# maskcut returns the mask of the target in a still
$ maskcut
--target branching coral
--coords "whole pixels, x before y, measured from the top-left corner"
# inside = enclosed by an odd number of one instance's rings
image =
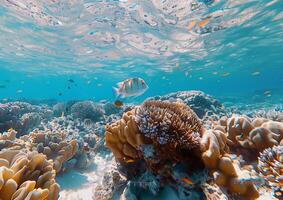
[[[30,152],[26,153],[22,151],[16,150],[2,150],[0,153],[0,199],[5,200],[15,200],[13,199],[22,200],[33,200],[37,199],[44,200],[57,200],[59,196],[59,186],[55,180],[55,175],[56,173],[52,166],[53,166],[52,161],[48,161],[44,155],[36,152]]]
[[[76,153],[78,149],[78,144],[76,140],[67,141],[66,136],[64,132],[52,132],[48,130],[44,131],[36,130],[35,131],[31,133],[28,137],[29,144],[29,148],[32,150],[36,150],[40,153],[42,153],[48,157],[48,159],[52,159],[54,162],[54,167],[56,171],[57,172],[61,172],[60,171],[62,167],[63,163],[71,159]]]
[[[94,121],[98,121],[101,117],[102,118],[105,112],[102,106],[99,105],[94,103],[91,101],[84,101],[82,102],[78,102],[73,105],[72,104],[71,111],[72,115],[76,118],[79,118],[84,119],[88,118]]]
[[[260,173],[260,174],[268,183],[274,193],[274,196],[281,199],[283,198],[283,178],[282,180],[283,174],[283,145],[278,145],[280,146],[275,146],[272,148],[265,149],[260,155],[258,159],[258,169]]]

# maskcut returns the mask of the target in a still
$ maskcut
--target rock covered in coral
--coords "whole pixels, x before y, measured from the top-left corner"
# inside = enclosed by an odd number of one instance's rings
[[[20,135],[25,134],[26,134],[40,123],[42,119],[47,119],[51,118],[53,113],[51,109],[50,109],[46,106],[38,106],[32,105],[28,103],[22,102],[8,102],[10,103],[0,104],[0,132],[2,132],[6,131],[11,128],[15,129]]]
[[[103,116],[105,112],[102,106],[94,103],[95,102],[89,101],[81,101],[83,102],[78,102],[71,106],[71,113],[75,118],[88,119],[86,118],[93,120],[93,121],[97,121],[101,119]]]
[[[151,99],[158,100],[163,100],[161,101],[167,100],[171,102],[181,101],[190,106],[192,110],[196,113],[199,118],[203,118],[206,115],[219,114],[217,115],[225,114],[225,111],[223,105],[217,100],[211,96],[204,93],[205,92],[192,90],[190,91],[181,91],[173,93],[168,94],[163,96],[158,96],[151,98],[148,99],[151,100]]]
[[[275,197],[281,199],[283,198],[283,149],[283,145],[278,145],[280,146],[275,146],[272,148],[265,149],[260,155],[258,159],[258,169],[261,175],[271,188]]]
[[[60,186],[56,183],[55,178],[56,173],[53,167],[52,161],[48,161],[44,155],[36,152],[27,152],[16,150],[2,150],[0,153],[0,199],[4,200],[23,199],[30,200],[34,199],[51,200],[58,200],[59,195]]]
[[[5,149],[21,149],[25,146],[24,141],[21,140],[16,138],[17,132],[13,129],[9,129],[8,131],[1,134],[0,132],[0,150]]]

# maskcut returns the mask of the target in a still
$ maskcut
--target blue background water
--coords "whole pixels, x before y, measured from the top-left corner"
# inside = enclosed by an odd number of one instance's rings
[[[283,60],[282,56],[283,48],[283,6],[281,1],[237,1],[238,5],[232,1],[203,1],[193,1],[199,3],[200,8],[182,15],[182,9],[173,10],[175,15],[161,11],[157,4],[135,1],[133,5],[126,5],[125,1],[76,1],[72,4],[67,2],[59,4],[37,1],[5,1],[0,7],[0,87],[0,99],[56,99],[62,101],[77,99],[110,100],[115,99],[112,88],[118,82],[131,77],[141,77],[148,83],[149,89],[145,94],[135,100],[140,101],[149,96],[159,95],[182,90],[201,90],[220,98],[224,97],[241,98],[253,102],[256,96],[257,100],[264,101],[275,96],[274,101],[282,101],[283,91]],[[199,22],[210,16],[214,16],[204,28],[196,27],[192,30],[187,30],[188,25],[193,19]],[[31,3],[40,11],[44,11],[42,15],[37,15],[36,11],[32,11],[22,5]],[[95,5],[96,9],[86,12],[91,5]],[[136,11],[148,13],[143,15],[135,15]],[[186,5],[185,1],[180,1],[178,6]],[[267,97],[265,91],[270,91],[271,97]],[[170,1],[165,1],[170,5],[175,5]],[[170,24],[168,19],[176,21]],[[48,20],[42,20],[48,15]],[[69,79],[75,80],[70,84]],[[60,21],[59,26],[56,21]]]

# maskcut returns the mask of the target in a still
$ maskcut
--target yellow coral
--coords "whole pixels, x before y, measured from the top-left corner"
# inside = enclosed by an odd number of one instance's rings
[[[227,153],[226,155],[227,150],[227,146],[226,144],[227,140],[226,136],[223,131],[217,130],[209,130],[204,132],[202,139],[201,138],[202,159],[206,166],[212,170],[215,181],[218,185],[228,188],[232,192],[245,197],[252,199],[258,198],[258,192],[255,187],[251,181],[241,181],[241,171],[239,167],[239,163],[236,162],[231,159]]]
[[[146,139],[140,132],[135,121],[135,117],[136,109],[127,112],[123,114],[122,119],[110,125],[106,125],[106,146],[110,148],[118,161],[126,163],[131,160],[138,160],[138,152],[137,150],[140,145],[147,143]]]
[[[56,183],[55,178],[56,173],[53,169],[53,165],[52,161],[47,161],[46,156],[42,154],[38,154],[37,152],[29,152],[27,153],[23,151],[13,150],[2,150],[0,153],[0,200],[15,200],[13,199],[22,200],[38,200],[36,199],[45,200],[54,200],[58,199],[60,189],[58,184]]]
[[[76,140],[67,141],[65,133],[61,133],[53,132],[47,130],[45,131],[41,131],[37,130],[32,133],[28,135],[27,139],[29,143],[29,146],[28,144],[30,150],[36,150],[40,153],[42,153],[47,156],[48,159],[52,159],[54,162],[54,167],[57,173],[61,170],[63,163],[71,159],[76,153],[78,149],[78,144]]]

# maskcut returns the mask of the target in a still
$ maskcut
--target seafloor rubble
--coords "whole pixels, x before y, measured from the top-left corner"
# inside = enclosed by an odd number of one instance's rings
[[[248,109],[237,109],[235,104],[231,107],[225,107],[214,98],[199,91],[185,91],[151,98],[137,106],[129,105],[117,107],[111,102],[99,103],[88,101],[81,101],[61,103],[41,104],[34,105],[22,102],[12,102],[0,104],[0,167],[0,199],[87,199],[103,200],[112,199],[124,200],[147,199],[277,199],[283,199],[283,181],[282,177],[283,167],[283,114],[280,108],[264,110],[255,106]]]

